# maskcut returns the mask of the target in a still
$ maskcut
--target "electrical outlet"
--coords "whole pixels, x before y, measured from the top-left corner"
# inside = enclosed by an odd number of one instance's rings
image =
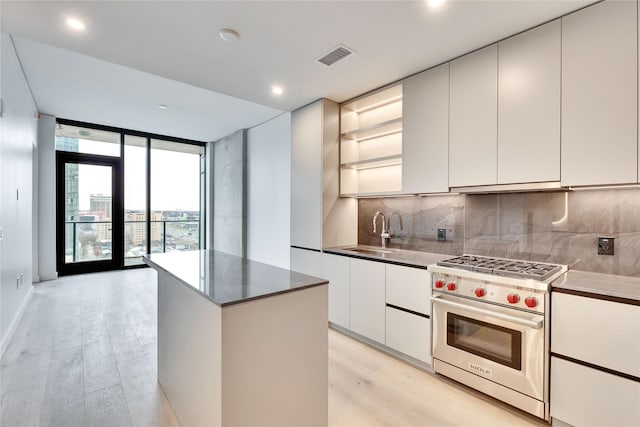
[[[614,238],[610,237],[599,237],[598,240],[598,254],[601,255],[614,255]]]
[[[437,229],[437,240],[440,241],[446,241],[446,229],[442,228],[438,228],[440,229]]]

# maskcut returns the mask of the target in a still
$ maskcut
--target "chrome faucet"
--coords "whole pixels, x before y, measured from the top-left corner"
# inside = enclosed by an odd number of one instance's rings
[[[386,249],[387,240],[390,239],[391,235],[388,230],[386,221],[385,217],[383,213],[377,210],[373,218],[373,233],[376,233],[376,223],[379,215],[382,217],[382,229],[380,233],[381,241],[381,246]]]

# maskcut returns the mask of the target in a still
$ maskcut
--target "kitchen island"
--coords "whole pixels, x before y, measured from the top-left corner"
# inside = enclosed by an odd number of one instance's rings
[[[181,424],[186,427],[193,426],[326,426],[328,421],[328,394],[327,281],[216,251],[196,251],[146,255],[145,262],[158,271],[158,379]]]

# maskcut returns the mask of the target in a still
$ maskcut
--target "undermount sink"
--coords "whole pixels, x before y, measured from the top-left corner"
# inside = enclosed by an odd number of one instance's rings
[[[392,251],[383,249],[373,249],[365,248],[356,247],[352,248],[347,248],[346,250],[354,252],[367,254],[374,255],[380,255],[392,253]]]

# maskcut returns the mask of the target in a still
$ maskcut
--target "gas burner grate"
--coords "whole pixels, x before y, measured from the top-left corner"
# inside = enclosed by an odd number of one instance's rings
[[[449,259],[436,263],[441,266],[451,267],[497,275],[514,277],[528,279],[544,280],[552,275],[561,269],[561,265],[523,261],[494,258],[469,255],[462,256]]]

